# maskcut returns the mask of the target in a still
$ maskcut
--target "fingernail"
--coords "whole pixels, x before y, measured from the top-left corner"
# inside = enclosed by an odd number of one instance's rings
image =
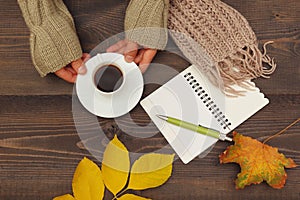
[[[129,55],[125,57],[126,61],[128,62],[132,62],[134,59],[134,57]]]
[[[85,74],[86,72],[86,68],[83,66],[82,66],[78,69],[78,73],[81,74]]]

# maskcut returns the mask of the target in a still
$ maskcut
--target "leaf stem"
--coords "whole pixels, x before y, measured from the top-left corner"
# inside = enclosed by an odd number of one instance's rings
[[[265,140],[264,140],[263,144],[264,144],[270,140],[278,136],[283,133],[288,129],[300,121],[300,118],[299,118],[285,128],[274,135],[273,135],[269,137]]]
[[[127,188],[125,189],[119,193],[115,196],[114,197],[112,200],[115,200],[119,198],[117,197],[119,197],[123,194],[129,189]]]

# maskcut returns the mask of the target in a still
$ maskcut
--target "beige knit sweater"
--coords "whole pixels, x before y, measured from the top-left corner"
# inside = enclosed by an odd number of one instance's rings
[[[166,29],[167,25],[169,4],[169,0],[131,0],[127,8],[126,12],[125,23],[124,23],[126,34],[127,39],[134,41],[141,45],[145,47],[157,49],[164,49],[167,43],[168,34]]]
[[[79,40],[77,36],[73,19],[67,8],[64,4],[62,0],[18,0],[18,3],[23,14],[24,19],[30,31],[30,45],[32,61],[35,67],[42,77],[49,73],[54,72],[64,67],[76,59],[81,58],[82,52]]]

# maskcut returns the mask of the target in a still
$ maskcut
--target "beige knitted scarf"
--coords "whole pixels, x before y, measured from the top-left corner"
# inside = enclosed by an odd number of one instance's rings
[[[174,40],[184,54],[193,64],[197,65],[205,71],[213,82],[217,84],[218,77],[222,77],[222,81],[224,85],[224,92],[231,94],[241,94],[232,87],[236,83],[243,87],[247,87],[247,80],[259,77],[267,77],[275,70],[276,66],[273,59],[266,55],[266,47],[267,43],[263,46],[264,54],[259,50],[256,36],[246,19],[237,11],[228,5],[218,0],[171,0],[170,5],[168,21],[168,28],[176,33],[172,35]],[[201,47],[197,47],[192,42],[178,34],[176,32],[185,34],[197,43]],[[209,62],[205,55],[208,55],[212,63]],[[263,62],[267,63],[269,66],[263,66]],[[199,48],[205,51],[205,53],[199,51]]]

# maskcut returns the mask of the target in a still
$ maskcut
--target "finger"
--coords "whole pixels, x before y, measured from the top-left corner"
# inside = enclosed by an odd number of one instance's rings
[[[73,75],[77,75],[76,71],[70,66],[65,67],[65,70],[70,71]]]
[[[134,60],[135,63],[138,64],[140,63],[146,50],[144,49],[140,49],[142,50],[139,50],[138,54]]]
[[[139,65],[139,67],[142,73],[144,73],[147,69],[149,66],[151,62],[155,56],[157,52],[157,50],[155,49],[147,49],[144,53],[143,57]]]
[[[110,52],[116,52],[127,44],[128,43],[124,40],[122,40],[113,45],[106,49],[108,50],[105,51]]]
[[[71,65],[74,70],[78,73],[78,69],[83,65],[83,60],[80,58],[76,60],[71,62]]]
[[[125,47],[120,48],[118,51],[114,52],[117,53],[118,53],[123,55],[125,52]]]
[[[87,71],[87,67],[86,69],[85,63],[92,57],[87,53],[83,53],[83,55],[81,59],[83,60],[82,64],[78,69],[78,74],[82,74],[82,75],[86,73]]]
[[[64,68],[61,69],[55,72],[56,75],[62,79],[66,81],[71,83],[75,83],[76,79],[77,76],[72,74],[72,73]]]
[[[80,59],[82,59],[84,63],[88,61],[91,57],[90,54],[86,53],[83,53],[82,58]]]
[[[82,74],[86,73],[86,69],[87,71],[85,64],[83,63],[86,63],[91,57],[91,55],[87,53],[83,53],[82,58],[81,58],[83,62],[81,66],[78,70],[79,75],[80,74]]]
[[[86,67],[82,67],[83,65],[84,64],[82,59],[80,59],[82,58],[78,59],[72,62],[71,64],[72,68],[77,72],[75,73],[81,74],[85,74],[86,72]]]
[[[125,60],[128,62],[133,62],[137,55],[138,51],[138,44],[134,42],[129,41],[126,46],[124,56],[125,56]]]

